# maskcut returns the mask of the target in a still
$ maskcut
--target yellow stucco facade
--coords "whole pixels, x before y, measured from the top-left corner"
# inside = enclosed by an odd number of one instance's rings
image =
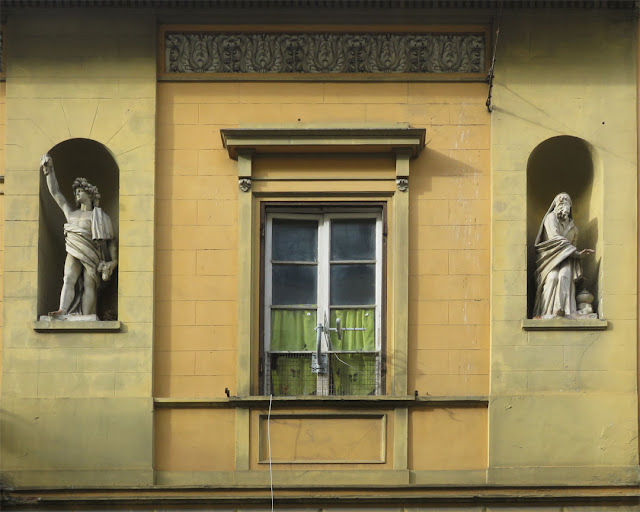
[[[170,507],[269,509],[272,491],[277,505],[292,510],[383,510],[548,511],[640,511],[638,445],[637,32],[636,7],[526,9],[510,1],[501,13],[490,5],[447,7],[347,6],[343,27],[335,25],[334,8],[314,5],[305,15],[302,4],[259,9],[238,25],[236,7],[212,0],[198,11],[138,2],[134,7],[49,5],[31,9],[16,0],[0,15],[3,39],[0,79],[0,173],[7,181],[0,199],[0,290],[0,485],[7,508],[31,510],[34,497],[43,507],[164,510]],[[265,219],[272,212],[374,212],[382,218],[381,351],[376,394],[271,396],[264,376]],[[172,33],[311,34],[324,32],[478,34],[486,38],[480,73],[373,73],[360,76],[175,73],[166,68],[172,57],[164,38]],[[54,307],[41,288],[61,285],[62,267],[46,266],[56,247],[45,234],[51,229],[38,158],[47,151],[62,155],[78,138],[98,142],[116,163],[113,171],[86,161],[68,172],[87,172],[115,194],[119,255],[113,316],[91,324],[38,320]],[[590,245],[597,251],[585,267],[599,316],[588,320],[530,320],[535,232],[558,183],[572,194],[580,248]],[[500,28],[491,106],[486,79],[498,24]]]

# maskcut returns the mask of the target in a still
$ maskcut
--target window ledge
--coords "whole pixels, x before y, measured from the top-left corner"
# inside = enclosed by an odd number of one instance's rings
[[[539,331],[562,330],[574,331],[581,330],[605,330],[608,326],[608,321],[601,319],[524,319],[522,322],[522,329],[526,331]]]
[[[295,397],[274,397],[262,396],[207,398],[154,398],[155,407],[166,408],[218,408],[249,407],[264,408],[269,406],[270,400],[273,407],[339,407],[343,405],[347,407],[375,408],[388,407],[437,407],[450,406],[485,407],[488,402],[488,396],[432,396],[390,396],[345,397],[332,396],[322,397],[313,396]]]
[[[121,328],[121,321],[65,321],[61,320],[47,321],[39,320],[34,322],[34,330],[38,332],[118,332]]]

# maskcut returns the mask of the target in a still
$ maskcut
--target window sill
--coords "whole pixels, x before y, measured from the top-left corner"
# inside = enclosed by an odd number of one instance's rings
[[[605,330],[608,326],[608,321],[601,319],[524,319],[522,322],[522,329],[526,331],[544,331],[559,330],[576,331],[583,330],[587,331],[598,330]]]
[[[34,322],[34,330],[38,332],[118,332],[121,328],[121,322],[116,320],[117,321],[64,321],[60,320],[50,321],[45,321],[39,320]]]
[[[488,396],[453,396],[449,397],[423,396],[419,397],[409,396],[386,396],[349,397],[335,396],[319,397],[315,396],[293,397],[274,397],[271,401],[272,407],[343,407],[374,408],[378,409],[382,407],[441,407],[445,406],[484,407],[488,404]],[[269,408],[270,396],[257,396],[239,397],[233,396],[218,398],[154,398],[155,406],[161,408]]]

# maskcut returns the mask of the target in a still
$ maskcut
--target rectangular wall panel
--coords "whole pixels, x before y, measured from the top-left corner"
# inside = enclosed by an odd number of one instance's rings
[[[386,414],[356,414],[350,415],[319,414],[296,415],[285,414],[272,415],[270,419],[264,414],[259,417],[259,463],[269,463],[269,446],[273,463],[386,463]]]

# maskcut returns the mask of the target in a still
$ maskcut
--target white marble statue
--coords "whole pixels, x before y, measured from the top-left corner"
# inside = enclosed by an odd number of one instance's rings
[[[583,307],[579,310],[576,301],[576,283],[583,278],[581,258],[595,252],[591,249],[578,250],[576,246],[578,234],[578,230],[573,221],[571,197],[565,193],[560,193],[555,197],[543,219],[535,240],[536,258],[536,269],[535,273],[537,285],[533,317],[542,319],[559,318],[584,318],[593,311],[588,311]]]
[[[99,206],[100,195],[97,188],[89,183],[85,178],[76,178],[72,186],[77,209],[72,207],[61,192],[56,178],[51,157],[47,154],[41,158],[40,167],[46,178],[48,188],[53,198],[64,213],[66,220],[64,226],[65,246],[67,254],[64,266],[63,283],[58,310],[49,314],[50,317],[63,319],[71,315],[81,315],[88,320],[96,320],[97,294],[100,280],[109,280],[117,264],[117,249],[114,231],[110,219]]]

